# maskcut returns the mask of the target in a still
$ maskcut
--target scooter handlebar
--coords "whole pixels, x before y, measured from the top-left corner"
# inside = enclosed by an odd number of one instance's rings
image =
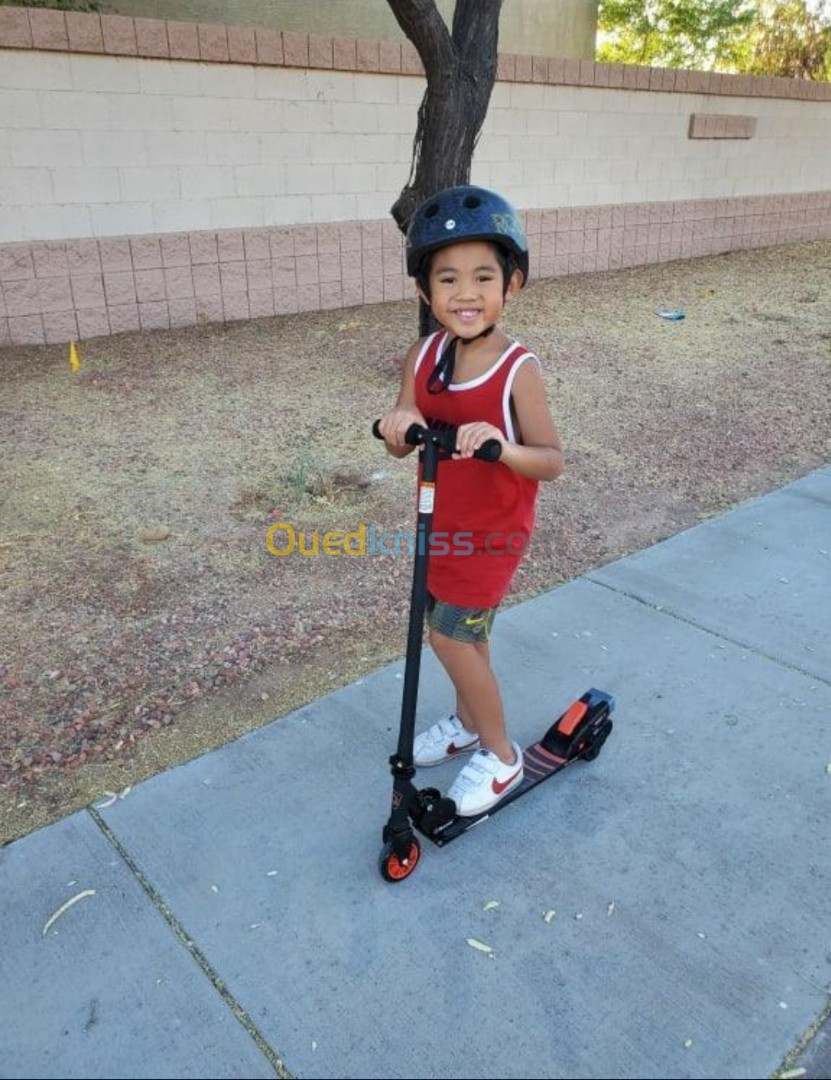
[[[442,450],[449,454],[456,453],[457,428],[453,427],[438,429],[427,428],[415,423],[410,426],[405,435],[405,442],[412,446],[419,446],[429,439]],[[474,452],[473,457],[484,461],[495,462],[499,460],[502,450],[501,443],[496,439],[488,439]],[[380,421],[376,420],[373,425],[372,432],[377,439],[383,439],[379,426]]]

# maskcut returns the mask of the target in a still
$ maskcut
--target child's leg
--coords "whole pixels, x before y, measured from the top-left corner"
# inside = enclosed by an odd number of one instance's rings
[[[456,688],[456,700],[455,715],[461,719],[465,728],[469,732],[476,732],[475,722],[472,717],[472,710]]]
[[[453,682],[457,696],[457,713],[467,729],[478,733],[482,747],[492,751],[507,765],[517,760],[514,748],[506,733],[502,701],[498,683],[490,664],[490,653],[487,641],[476,642],[458,641],[431,627],[429,639],[431,646]]]
[[[431,645],[454,685],[457,697],[457,716],[439,722],[416,738],[414,746],[415,765],[437,764],[461,752],[473,753],[448,790],[448,797],[454,801],[459,817],[475,816],[488,811],[522,782],[524,773],[522,749],[507,738],[500,690],[490,663],[488,639],[496,608],[474,610],[432,600],[427,613]]]

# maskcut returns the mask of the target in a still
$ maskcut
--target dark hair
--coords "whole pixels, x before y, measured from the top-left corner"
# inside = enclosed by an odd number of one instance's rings
[[[503,295],[507,293],[508,288],[513,272],[519,268],[518,261],[513,251],[507,249],[497,242],[489,240],[484,242],[493,250],[503,275]],[[433,260],[437,252],[444,249],[440,248],[427,254],[420,264],[416,277],[417,283],[426,297],[430,298],[429,278]],[[459,243],[466,242],[460,238]]]

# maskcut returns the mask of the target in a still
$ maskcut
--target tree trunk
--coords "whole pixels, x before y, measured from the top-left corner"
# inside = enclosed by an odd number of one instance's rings
[[[430,195],[444,188],[469,183],[473,152],[486,116],[497,68],[498,29],[502,0],[457,0],[451,34],[432,0],[387,0],[402,30],[417,49],[425,70],[427,85],[418,113],[410,175],[407,183],[391,209],[391,213],[402,232],[406,232],[412,213]],[[423,303],[419,314],[422,334],[429,330],[429,310]]]

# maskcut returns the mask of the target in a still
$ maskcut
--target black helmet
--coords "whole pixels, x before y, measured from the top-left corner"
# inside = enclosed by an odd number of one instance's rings
[[[493,242],[512,253],[523,276],[523,285],[528,279],[529,261],[527,240],[517,212],[506,199],[497,193],[480,187],[465,185],[442,190],[425,200],[414,213],[408,228],[406,242],[407,270],[410,277],[418,277],[426,257],[440,248],[465,240],[480,240]]]

